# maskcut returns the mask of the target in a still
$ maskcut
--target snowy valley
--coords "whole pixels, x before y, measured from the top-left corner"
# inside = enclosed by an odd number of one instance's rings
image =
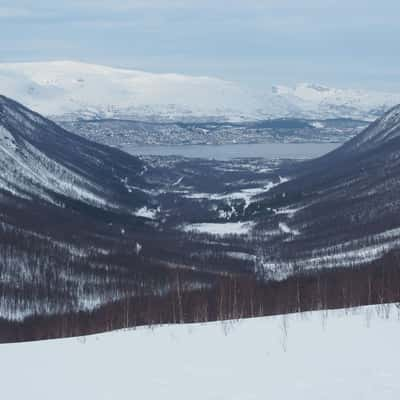
[[[220,161],[211,159],[154,156],[136,157],[75,135],[10,99],[1,96],[0,108],[1,124],[0,150],[3,155],[1,183],[1,228],[2,270],[0,320],[2,341],[68,336],[154,322],[207,321],[308,310],[398,301],[396,262],[400,240],[398,213],[398,108],[394,108],[348,143],[315,160],[274,160],[251,158]],[[41,317],[41,329],[32,331],[29,324]],[[385,268],[384,276],[380,277],[380,268]]]
[[[74,0],[49,1],[0,0],[0,400],[399,400],[400,392],[400,89],[398,49],[400,2],[327,1],[305,0],[292,1]]]

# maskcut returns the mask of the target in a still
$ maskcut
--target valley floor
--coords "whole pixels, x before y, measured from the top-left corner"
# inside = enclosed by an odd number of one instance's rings
[[[122,331],[80,338],[17,344],[0,345],[1,397],[8,400],[28,399],[33,400],[61,400],[186,399],[250,400],[257,399],[316,399],[320,400],[369,399],[391,400],[398,399],[400,392],[400,372],[398,339],[400,335],[400,309],[394,305],[379,305],[346,310],[323,311],[274,317],[257,318],[236,322],[178,325]]]

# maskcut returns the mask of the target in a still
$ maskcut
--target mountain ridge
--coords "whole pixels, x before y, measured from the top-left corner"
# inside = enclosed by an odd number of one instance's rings
[[[302,83],[292,87],[280,86],[252,89],[231,81],[205,76],[192,76],[170,73],[162,74],[70,61],[53,61],[51,62],[7,63],[0,64],[0,88],[2,93],[21,102],[36,111],[49,117],[74,119],[83,118],[120,118],[158,120],[202,120],[243,121],[291,117],[313,119],[324,119],[341,117],[366,120],[373,120],[393,105],[400,102],[400,94],[346,89],[336,89],[321,85],[306,83]]]
[[[400,221],[399,217],[400,203],[400,106],[396,106],[368,127],[356,137],[330,153],[317,159],[308,161],[282,172],[292,176],[288,181],[259,196],[258,201],[254,202],[248,210],[252,219],[260,215],[261,229],[267,230],[277,223],[285,223],[290,227],[290,231],[301,233],[287,243],[280,243],[277,247],[281,260],[275,264],[268,261],[267,265],[274,265],[274,270],[292,269],[294,265],[303,265],[307,268],[315,264],[321,266],[325,264],[329,267],[369,262],[400,246]],[[262,214],[271,208],[295,210],[287,215],[277,215],[272,219]]]
[[[144,164],[138,159],[120,151],[92,142],[66,131],[51,121],[8,98],[0,94],[0,164],[3,172],[0,178],[0,189],[23,198],[35,197],[54,203],[62,202],[66,197],[92,205],[110,209],[119,209],[123,205],[131,209],[136,202],[133,196],[136,192],[140,204],[146,196],[143,192],[134,190],[128,191],[129,180],[135,180],[135,186],[147,186],[140,176]]]

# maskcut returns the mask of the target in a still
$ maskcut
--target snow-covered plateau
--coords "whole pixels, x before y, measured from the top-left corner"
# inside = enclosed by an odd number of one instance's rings
[[[293,87],[277,86],[271,88],[253,89],[234,82],[210,77],[198,77],[168,73],[158,74],[70,61],[54,61],[52,62],[8,63],[0,64],[0,93],[21,102],[35,111],[47,116],[77,118],[119,118],[161,120],[192,120],[198,118],[212,120],[237,121],[287,117],[321,119],[343,117],[366,120],[372,120],[392,106],[400,102],[400,94],[346,89],[337,89],[303,82]]]
[[[69,400],[74,399],[97,400],[149,399],[236,400],[280,399],[335,400],[396,400],[400,394],[398,340],[400,333],[400,314],[397,305],[380,305],[347,310],[325,311],[250,319],[237,322],[222,322],[142,328],[78,338],[17,344],[0,345],[0,369],[2,398],[9,400],[29,399],[34,400]]]

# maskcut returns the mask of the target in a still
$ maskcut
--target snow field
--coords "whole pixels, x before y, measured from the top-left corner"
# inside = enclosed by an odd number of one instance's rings
[[[393,305],[382,305],[349,310],[325,311],[250,319],[234,322],[180,325],[121,331],[87,337],[19,344],[0,345],[0,369],[2,398],[9,400],[29,399],[34,400],[70,400],[179,399],[258,400],[270,399],[345,400],[396,400],[400,393],[400,372],[398,339],[400,334],[399,309]]]

